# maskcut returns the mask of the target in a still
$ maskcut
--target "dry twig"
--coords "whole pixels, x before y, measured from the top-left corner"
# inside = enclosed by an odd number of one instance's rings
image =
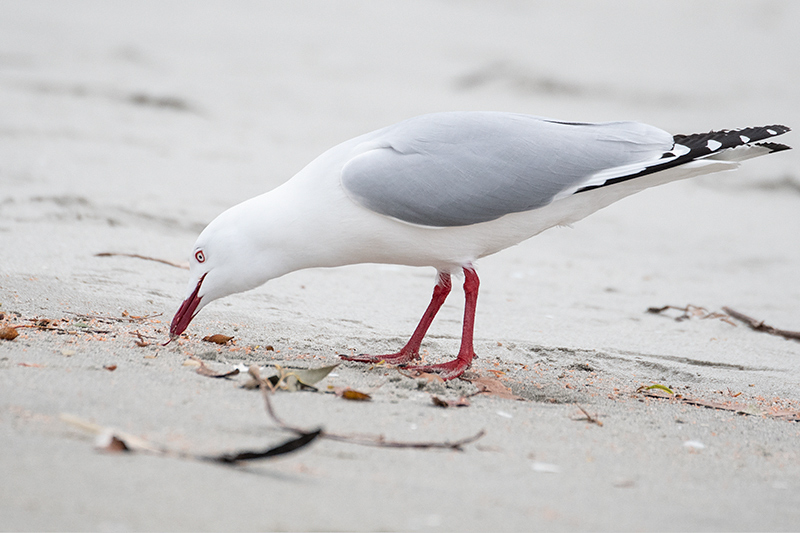
[[[462,451],[462,447],[478,440],[486,434],[484,429],[474,435],[457,441],[403,442],[386,440],[383,435],[344,435],[320,430],[319,438],[367,446],[394,448],[430,449],[434,448],[445,449],[450,449]],[[279,427],[298,434],[308,434],[307,430],[288,424],[278,416],[273,407],[270,397],[271,392],[267,381],[261,378],[257,365],[252,365],[249,370],[249,374],[259,383],[265,405],[266,412]]]
[[[681,321],[695,318],[704,319],[719,319],[731,325],[735,326],[736,324],[729,319],[728,314],[717,312],[711,312],[702,307],[689,304],[683,307],[668,305],[660,307],[651,307],[647,309],[647,312],[655,314],[662,314],[664,311],[671,310],[683,311],[683,314],[675,318],[676,321]]]
[[[774,335],[783,337],[787,339],[800,340],[800,331],[791,331],[779,329],[765,324],[764,321],[760,321],[727,307],[723,307],[723,310],[732,317],[743,322],[753,330],[765,332]]]
[[[140,254],[120,253],[104,252],[95,254],[96,257],[107,257],[118,256],[129,257],[152,261],[158,262],[164,264],[178,268],[184,269],[188,270],[190,268],[186,265],[162,259],[139,255]]]
[[[654,389],[643,389],[641,388],[636,391],[646,396],[652,398],[671,400],[690,405],[712,409],[732,412],[736,414],[743,415],[755,416],[759,415],[771,418],[789,421],[800,422],[800,412],[796,411],[785,411],[771,412],[748,405],[736,402],[719,402],[706,400],[698,398],[685,397],[679,394],[670,394]]]
[[[203,376],[213,378],[223,378],[227,379],[240,373],[239,369],[235,369],[228,371],[216,371],[207,366],[202,360],[193,355],[188,358],[198,363],[198,368],[196,369],[196,373]]]
[[[603,422],[598,419],[596,415],[595,416],[591,415],[580,405],[576,404],[578,408],[585,416],[585,420],[590,423],[593,423],[601,427],[603,426]],[[581,420],[580,418],[576,420]]]
[[[101,315],[82,314],[67,311],[64,313],[88,320],[96,320],[108,322],[139,322],[162,316],[163,313],[157,313],[150,315],[135,316],[124,313],[122,317],[107,316]]]

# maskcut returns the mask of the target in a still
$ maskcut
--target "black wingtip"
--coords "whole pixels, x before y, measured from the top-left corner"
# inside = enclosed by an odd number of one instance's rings
[[[692,152],[701,151],[715,152],[748,144],[753,144],[792,131],[788,126],[775,124],[771,125],[745,128],[734,130],[723,130],[687,135],[682,134],[674,135],[674,143],[688,147]],[[709,142],[716,146],[712,148]]]
[[[757,146],[768,149],[768,154],[792,149],[787,145],[771,142],[758,142],[792,131],[788,126],[775,124],[765,126],[753,127],[734,130],[722,130],[687,135],[683,134],[677,134],[673,136],[675,145],[672,150],[663,154],[660,163],[649,166],[634,173],[608,179],[605,183],[579,188],[576,193],[587,191],[637,178],[684,164],[694,160],[701,159],[735,148],[745,146]]]
[[[778,143],[768,142],[762,143],[756,143],[757,146],[765,147],[771,151],[768,153],[773,153],[793,149],[790,146]]]

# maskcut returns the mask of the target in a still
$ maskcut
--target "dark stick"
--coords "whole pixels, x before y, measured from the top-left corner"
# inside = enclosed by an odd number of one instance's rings
[[[381,435],[365,435],[361,436],[336,434],[322,430],[314,430],[319,432],[318,437],[335,441],[368,446],[395,448],[405,448],[428,449],[435,448],[461,450],[463,446],[477,441],[487,433],[483,430],[472,436],[453,442],[446,441],[442,442],[408,442],[388,441]],[[312,432],[291,425],[282,420],[276,413],[271,402],[270,396],[271,392],[267,381],[261,378],[258,368],[254,365],[249,368],[249,373],[258,381],[264,400],[266,412],[275,423],[282,428],[300,435],[306,435]]]
[[[800,340],[800,332],[794,331],[782,330],[765,324],[764,321],[760,321],[727,307],[721,308],[730,316],[747,324],[751,329],[768,333],[774,335],[783,337],[787,339]]]
[[[103,252],[95,254],[96,257],[107,257],[118,256],[129,257],[158,262],[164,264],[178,268],[184,269],[188,270],[188,266],[162,259],[139,255],[140,254],[120,253]]]

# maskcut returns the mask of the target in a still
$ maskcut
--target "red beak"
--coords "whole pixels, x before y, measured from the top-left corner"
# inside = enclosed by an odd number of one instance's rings
[[[183,302],[173,319],[170,328],[170,341],[178,336],[185,331],[189,324],[196,314],[196,310],[201,301],[201,297],[198,294],[205,276],[205,273],[199,280],[195,289],[191,295]]]

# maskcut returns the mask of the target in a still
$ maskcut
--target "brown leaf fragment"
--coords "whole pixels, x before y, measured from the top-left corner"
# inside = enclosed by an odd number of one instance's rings
[[[275,447],[260,451],[244,451],[216,456],[211,456],[204,458],[208,460],[229,464],[244,461],[263,459],[293,452],[298,450],[306,446],[315,440],[322,432],[321,428],[307,433],[302,433],[299,437],[291,439]]]
[[[300,369],[285,369],[284,372],[286,376],[295,376],[298,381],[303,385],[308,386],[313,386],[323,379],[332,371],[340,365],[338,363],[333,365],[316,368]]]
[[[115,365],[107,365],[103,367],[105,369],[112,372],[117,369],[117,365],[113,364]]]
[[[435,406],[444,408],[457,407],[468,407],[470,403],[467,397],[463,396],[455,400],[445,399],[441,398],[437,396],[433,395],[431,398],[432,402]]]
[[[239,374],[239,370],[235,369],[228,371],[216,371],[207,366],[203,361],[199,359],[194,356],[191,356],[190,359],[199,363],[196,373],[207,377],[214,378],[228,378],[235,375]]]
[[[242,387],[249,390],[260,388],[262,383],[268,387],[272,391],[279,389],[290,392],[308,390],[316,392],[318,389],[314,385],[326,377],[338,364],[329,366],[314,368],[285,368],[275,364],[278,374],[264,378],[261,375],[257,365],[252,365],[248,371],[251,377]]]
[[[14,340],[19,334],[15,328],[8,326],[0,328],[0,339],[7,340]]]
[[[372,397],[368,394],[347,387],[340,390],[335,390],[336,394],[344,399],[356,401],[371,401]]]
[[[220,345],[224,345],[230,341],[235,337],[231,336],[228,336],[220,334],[214,334],[216,335],[207,336],[202,339],[203,341],[208,342],[215,343]]]
[[[129,452],[133,450],[126,444],[126,442],[113,433],[106,433],[98,436],[96,445],[97,449],[106,452],[114,453]]]
[[[512,393],[511,389],[504,385],[499,379],[485,376],[480,376],[478,377],[466,379],[479,389],[480,393],[506,399],[519,400],[524,399]]]

